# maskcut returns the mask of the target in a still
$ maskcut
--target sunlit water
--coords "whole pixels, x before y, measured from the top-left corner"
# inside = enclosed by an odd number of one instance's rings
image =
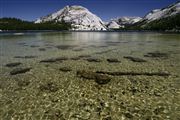
[[[53,120],[57,119],[64,120],[68,119],[75,120],[77,119],[82,120],[88,119],[93,120],[106,120],[143,119],[161,119],[178,120],[180,117],[180,34],[130,32],[51,32],[47,33],[4,34],[0,34],[0,119],[12,119],[40,119],[44,120],[48,119]],[[110,72],[155,73],[168,73],[168,76],[149,75],[117,75],[101,74],[111,79],[108,83],[100,84],[92,78],[88,79],[78,74],[77,71],[83,71],[91,77],[91,73],[95,73],[98,71]],[[20,68],[31,68],[29,71],[12,75],[11,72]],[[162,53],[166,55],[165,57],[147,57],[148,53]],[[145,62],[138,62],[123,57],[128,56],[145,60]],[[55,59],[58,58],[64,58],[64,60],[45,62],[41,62],[44,60]],[[20,62],[20,65],[7,67],[7,64]],[[108,62],[108,59],[115,59],[119,62]],[[89,58],[93,59],[94,61],[88,61]]]

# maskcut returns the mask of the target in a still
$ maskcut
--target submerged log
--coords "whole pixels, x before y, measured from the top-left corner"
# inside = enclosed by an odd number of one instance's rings
[[[136,76],[140,75],[151,76],[169,76],[170,74],[171,73],[163,72],[154,72],[150,73],[146,72],[108,72],[102,71],[98,71],[95,73],[105,74],[115,76],[123,76],[127,75]]]

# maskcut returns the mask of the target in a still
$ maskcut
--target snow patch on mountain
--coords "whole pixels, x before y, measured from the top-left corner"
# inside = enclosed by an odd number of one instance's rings
[[[180,2],[176,2],[178,3],[173,4],[161,9],[157,9],[153,10],[145,16],[142,20],[145,21],[149,22],[160,19],[172,16],[178,14],[180,14]]]
[[[72,31],[73,30],[106,30],[106,28],[102,20],[94,14],[90,12],[87,8],[81,6],[77,6],[75,5],[73,6],[67,6],[60,10],[52,14],[48,15],[44,17],[42,17],[36,20],[35,23],[40,23],[50,21],[59,22],[63,21],[67,23],[71,23],[71,24],[73,27]]]
[[[107,27],[111,29],[112,28],[123,28],[127,25],[131,25],[138,22],[143,18],[140,17],[119,17],[121,18],[112,19],[107,25]]]
[[[124,17],[117,19],[119,24],[124,25],[130,25],[140,21],[142,18],[140,17]]]
[[[108,28],[113,29],[117,29],[121,27],[116,21],[110,21],[107,25]]]

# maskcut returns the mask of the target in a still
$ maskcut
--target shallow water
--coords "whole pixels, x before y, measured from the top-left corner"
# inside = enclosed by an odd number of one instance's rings
[[[180,116],[180,34],[130,32],[50,32],[48,33],[36,33],[14,34],[1,34],[0,39],[0,119],[31,119],[53,120],[57,119],[64,120],[68,119],[73,120],[79,119],[80,120],[88,119],[93,120],[105,120],[148,119],[161,119],[178,120]],[[104,78],[109,80],[103,83],[97,81],[103,79],[92,76],[99,74]],[[20,73],[16,69],[29,68],[31,69]],[[8,63],[21,63],[16,66]],[[126,59],[127,56],[133,57],[133,59]],[[109,61],[106,59],[114,59]],[[162,72],[166,74],[161,75]],[[11,72],[15,70],[16,72]]]

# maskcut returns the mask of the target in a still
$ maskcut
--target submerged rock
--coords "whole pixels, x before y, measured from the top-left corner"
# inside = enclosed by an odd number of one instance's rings
[[[46,63],[59,62],[57,61],[61,62],[65,60],[68,60],[68,58],[64,57],[60,57],[56,58],[52,58],[39,61],[42,63],[44,63],[42,62]]]
[[[105,43],[109,46],[117,46],[123,42],[117,42],[119,41],[116,42],[108,41]]]
[[[87,58],[92,56],[89,55],[81,55],[77,57],[81,58]]]
[[[134,62],[148,62],[145,60],[140,58],[129,56],[124,56],[124,58],[128,59]]]
[[[78,51],[76,52],[80,51],[83,51],[85,49],[79,48],[77,49],[73,49],[73,51]]]
[[[157,106],[159,107],[155,107],[157,108],[153,111],[156,115],[161,114],[162,114],[165,109],[165,107],[161,106]]]
[[[109,50],[97,52],[94,54],[102,54],[110,52],[114,50],[117,50],[115,49],[111,49]]]
[[[77,75],[80,77],[87,79],[95,79],[95,73],[94,72],[82,70],[83,71],[77,71]]]
[[[27,43],[23,42],[19,42],[21,43],[18,43],[18,45],[25,45]]]
[[[121,62],[117,59],[113,58],[110,58],[106,60],[110,63],[117,63]]]
[[[170,56],[166,53],[156,52],[149,52],[151,53],[147,53],[147,54],[143,56],[145,57],[158,58],[168,58]]]
[[[59,57],[54,59],[56,59],[56,61],[61,61],[68,60],[68,58],[66,57]]]
[[[41,91],[57,92],[56,91],[58,90],[58,86],[52,82],[48,82],[48,83],[40,85],[40,87],[39,87]]]
[[[133,118],[133,115],[131,113],[127,112],[123,114],[126,115],[124,116],[128,118],[131,119]]]
[[[97,58],[87,58],[86,60],[89,62],[101,62],[101,60]]]
[[[75,47],[78,47],[74,45],[59,45],[55,47],[62,50],[66,50],[71,49]]]
[[[96,74],[95,78],[95,82],[101,85],[109,83],[111,79],[108,75],[98,74]]]
[[[25,73],[31,70],[33,68],[17,68],[13,70],[10,72],[10,75],[13,75]]]
[[[63,67],[59,69],[60,71],[67,72],[71,71],[71,69],[67,67]]]
[[[69,58],[72,60],[80,60],[80,57],[71,57],[73,58]]]
[[[57,60],[53,58],[51,58],[49,59],[41,60],[40,63],[50,63],[58,61]]]
[[[101,46],[97,46],[97,48],[104,48],[109,46],[107,45],[99,45]]]
[[[38,45],[32,45],[30,47],[34,48],[37,47],[41,47]]]
[[[112,120],[111,116],[107,116],[107,117],[102,118],[102,120]]]
[[[100,85],[106,84],[110,82],[111,78],[107,75],[95,73],[96,72],[81,70],[83,71],[78,71],[77,74],[78,76],[83,78],[87,79],[96,80],[94,81]]]
[[[39,48],[39,51],[46,51],[46,49],[44,48]]]
[[[18,86],[23,87],[28,86],[30,83],[30,81],[28,80],[18,80]]]
[[[19,62],[15,62],[13,63],[9,63],[4,66],[8,67],[15,67],[20,65],[23,64]]]
[[[16,56],[13,58],[20,58],[27,59],[36,58],[38,56]]]

